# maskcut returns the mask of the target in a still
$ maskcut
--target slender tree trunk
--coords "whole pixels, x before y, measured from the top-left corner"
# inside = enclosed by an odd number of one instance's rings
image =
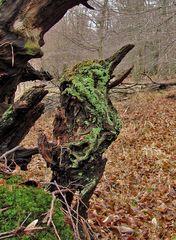
[[[106,32],[107,20],[108,3],[108,0],[104,0],[103,2],[102,9],[100,14],[100,18],[98,22],[99,22],[98,36],[99,40],[98,47],[98,57],[101,59],[103,59],[104,47],[104,41]]]

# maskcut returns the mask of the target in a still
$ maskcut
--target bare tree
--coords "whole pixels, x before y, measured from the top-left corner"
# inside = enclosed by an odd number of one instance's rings
[[[164,77],[169,76],[173,76],[175,72],[174,64],[175,60],[175,49],[176,45],[175,36],[175,18],[176,6],[172,0],[153,0],[155,1],[137,0],[134,1],[128,0],[123,1],[119,0],[109,0],[103,1],[95,0],[90,2],[95,9],[95,11],[83,8],[76,8],[70,11],[62,22],[54,28],[53,34],[63,37],[60,42],[64,43],[56,47],[65,55],[64,60],[65,64],[75,63],[76,59],[79,61],[84,58],[90,58],[108,56],[110,53],[115,51],[115,46],[121,46],[130,42],[135,43],[136,48],[131,55],[130,61],[133,59],[134,68],[133,73],[134,76],[140,76],[145,72],[152,75],[158,74]],[[48,39],[45,49],[47,55],[47,49],[51,49],[50,38],[48,34]],[[57,64],[61,70],[63,66],[59,61],[59,56],[57,59]],[[52,59],[51,50],[50,52],[49,61],[55,59],[54,54]],[[47,65],[47,61],[44,56],[45,67]],[[69,45],[69,51],[67,50]],[[136,57],[135,59],[133,53]]]

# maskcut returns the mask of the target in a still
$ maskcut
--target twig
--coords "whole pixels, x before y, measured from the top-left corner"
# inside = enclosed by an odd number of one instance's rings
[[[71,203],[71,208],[72,210],[77,209],[75,211],[76,215],[76,219],[75,217],[76,222],[75,226],[78,233],[79,231],[79,202],[80,204],[79,192],[78,191],[74,193],[73,194],[73,199]]]
[[[5,207],[5,208],[0,209],[0,213],[1,213],[9,209],[9,207]]]
[[[74,203],[72,202],[71,206],[67,205],[67,209],[65,209],[63,208],[62,210],[65,214],[69,216],[70,220],[72,216],[73,220],[74,218],[74,222],[76,222],[75,228],[78,229],[78,224],[82,225],[82,222],[84,222],[84,230],[86,226],[87,227],[86,234],[86,236],[88,231],[91,237],[96,240],[97,238],[95,233],[87,221],[81,216],[80,216],[78,211],[79,205],[81,202],[87,209],[87,207],[83,201],[80,199],[78,193],[75,197],[76,203]],[[73,195],[75,194],[72,190],[67,187],[69,186],[65,187],[57,184],[58,183],[53,182],[49,183],[50,182],[41,182],[44,184],[51,184],[55,186],[58,189],[59,186],[59,190],[55,190],[53,193],[54,195],[58,195],[59,194],[63,197],[61,194],[69,192],[73,194]],[[65,201],[66,199],[64,201],[61,199],[58,200],[64,205],[66,205]],[[68,206],[71,212],[75,213],[71,215],[71,217],[70,218],[70,214],[68,210]],[[75,207],[77,208],[76,210],[74,209]],[[71,223],[73,226],[72,222]],[[76,240],[78,239],[77,237]]]
[[[48,225],[49,227],[52,222],[52,218],[53,214],[54,205],[56,198],[55,194],[53,192],[52,194],[52,198],[51,207],[49,211],[49,218],[47,223],[47,227]]]
[[[11,42],[5,42],[1,44],[0,43],[0,47],[3,47],[5,45],[11,45],[13,43]]]
[[[123,85],[119,86],[118,90],[119,89],[128,89],[134,87],[138,85],[138,83],[134,83],[133,85],[133,83],[129,85],[125,87],[125,85],[123,88]]]
[[[10,167],[2,163],[0,163],[0,172],[2,172],[8,175],[11,175],[13,171],[9,168]]]
[[[144,72],[142,75],[147,77],[152,83],[157,84],[159,84],[157,82],[153,81],[153,80],[149,75]]]
[[[91,233],[89,234],[94,238],[92,239],[98,240],[95,233],[89,224],[83,217],[79,215],[79,223],[82,224],[82,220],[83,221],[85,225],[86,225],[89,230],[87,230]],[[68,215],[68,211],[64,209],[62,209],[64,213]],[[72,217],[76,220],[75,221],[78,219],[73,215]],[[73,208],[72,210],[76,215],[76,212]],[[63,203],[63,204],[65,203],[61,200],[60,199],[61,203]]]
[[[0,160],[6,158],[7,156],[8,155],[14,152],[18,149],[22,147],[21,146],[17,146],[15,147],[10,150],[6,152],[2,155],[0,156]]]
[[[25,228],[22,226],[20,226],[20,227],[14,230],[8,232],[0,233],[0,240],[3,239],[11,238],[12,237],[16,236],[24,231]]]
[[[29,228],[28,230],[24,230],[27,229],[23,226],[20,226],[20,227],[14,230],[8,232],[0,233],[0,240],[9,238],[14,237],[19,235],[24,234],[27,232],[29,232]],[[41,227],[33,227],[35,228],[31,228],[30,231],[31,232],[37,230],[42,230],[45,228]]]
[[[75,239],[80,240],[81,240],[80,236],[79,235],[79,231],[78,233],[75,225],[75,224],[73,220],[73,217],[71,211],[70,206],[69,206],[65,196],[64,195],[60,189],[60,188],[57,183],[58,182],[54,181],[55,186],[56,186],[60,193],[64,201],[64,205],[65,204],[68,211],[68,215],[69,214],[72,225],[74,232]]]
[[[83,227],[83,230],[86,236],[86,240],[91,240],[89,232],[85,223],[81,218],[81,223]]]
[[[82,224],[82,220],[87,227],[88,229],[86,230],[90,232],[89,233],[93,238],[94,239],[96,240],[97,238],[95,233],[92,229],[88,222],[80,215],[78,211],[74,209],[69,206],[71,212],[72,211],[75,215],[72,214],[72,218],[77,222],[78,220],[79,224],[83,225]],[[69,210],[67,210],[63,208],[62,210],[67,216],[68,214],[70,219],[70,215],[68,211]],[[65,204],[65,202],[60,199],[59,199],[62,204]],[[56,190],[55,192],[58,193],[56,192],[60,192]],[[79,202],[81,201],[80,199]]]
[[[32,214],[30,213],[28,214],[28,215],[21,224],[21,228],[30,216]]]
[[[14,56],[14,52],[13,45],[11,42],[10,47],[11,45],[12,58],[12,67],[14,67],[15,60]]]
[[[59,85],[55,84],[51,79],[50,83],[55,87],[59,89]]]
[[[36,230],[41,230],[45,228],[41,227],[34,227],[29,229],[29,228],[24,226],[24,224],[27,220],[31,214],[32,213],[30,213],[21,224],[20,227],[17,228],[17,229],[7,232],[0,233],[0,240],[6,239],[20,235],[28,233]]]
[[[61,239],[59,235],[55,225],[52,219],[51,222],[51,223],[53,227],[55,234],[58,240],[62,240]]]
[[[54,191],[55,195],[56,195],[62,191],[62,193],[70,192],[71,193],[74,195],[75,195],[74,191],[73,191],[68,187],[74,183],[75,182],[71,182],[67,187],[62,186],[57,184],[57,186],[55,184],[56,183],[52,183],[51,181],[51,184],[55,185],[57,188],[58,185],[59,186],[60,190],[58,190]],[[80,197],[79,198],[79,202],[80,200],[81,204],[83,204],[86,209],[88,209],[86,204],[82,201]],[[83,186],[79,184],[76,185],[76,184],[73,186]],[[71,208],[73,208],[75,207],[71,205]]]

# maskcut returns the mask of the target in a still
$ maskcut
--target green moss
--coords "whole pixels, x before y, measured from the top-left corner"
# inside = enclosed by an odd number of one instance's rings
[[[5,0],[0,0],[0,7],[7,1]]]
[[[101,129],[102,128],[93,128],[90,133],[86,135],[82,141],[70,143],[68,147],[72,150],[70,156],[70,158],[72,162],[72,166],[73,168],[77,168],[80,162],[81,162],[87,159],[91,154],[92,153],[98,148],[98,140],[100,135]],[[80,148],[80,150],[84,148],[84,152],[80,151],[77,150]],[[83,147],[84,146],[86,147]],[[85,154],[82,154],[83,153]]]
[[[76,65],[70,70],[66,69],[62,76],[60,80],[60,85],[62,96],[62,101],[66,102],[70,101],[69,98],[71,96],[77,99],[84,107],[85,117],[81,118],[77,117],[74,119],[74,123],[81,127],[81,129],[90,129],[90,133],[83,134],[82,141],[79,140],[71,143],[67,146],[70,150],[70,154],[69,158],[72,163],[72,168],[78,168],[80,163],[86,160],[93,161],[94,157],[92,156],[97,152],[100,154],[102,154],[107,146],[112,142],[119,133],[121,128],[121,121],[118,114],[112,105],[109,99],[107,89],[107,84],[109,83],[110,77],[109,73],[110,71],[110,65],[104,63],[104,62],[98,60],[96,61],[85,61],[81,63]]]
[[[5,119],[5,120],[10,119],[12,120],[13,119],[13,115],[14,111],[13,112],[13,107],[11,104],[7,110],[6,110],[2,116],[2,120]]]
[[[15,115],[14,112],[12,104],[4,113],[2,116],[2,118],[0,120],[0,131],[2,135],[2,132],[4,132],[6,128],[12,124],[14,120]]]
[[[0,174],[0,178],[4,178],[4,176],[1,172]]]
[[[18,184],[22,182],[23,181],[21,176],[12,176],[8,178],[7,178],[6,182],[9,184]]]
[[[0,120],[0,132],[3,131],[9,126],[13,123],[15,115],[14,112],[12,104],[4,113],[2,116],[2,118]]]
[[[40,48],[39,44],[29,39],[28,39],[25,44],[24,47],[26,49],[26,53],[29,55],[32,55],[33,56],[37,54],[41,51]]]
[[[13,183],[19,180],[18,176],[17,178],[13,178],[8,180],[6,185],[0,187],[0,194],[1,198],[0,205],[0,209],[8,208],[5,210],[0,212],[0,233],[13,230],[19,227],[26,218],[28,216],[29,216],[25,222],[24,226],[26,226],[36,219],[41,219],[42,215],[43,214],[47,213],[50,208],[52,199],[51,194],[50,194],[42,189],[30,187],[20,186],[15,185],[17,184],[8,184]],[[53,216],[53,220],[55,224],[61,239],[65,240],[65,239],[69,240],[73,239],[72,233],[69,227],[64,223],[64,219],[62,211],[60,210],[61,208],[60,202],[57,200],[54,207],[55,210]],[[19,239],[26,240],[30,239],[35,240],[49,240],[47,239],[53,240],[57,239],[55,235],[52,227],[47,227],[46,224],[39,224],[46,229],[34,233],[33,235],[27,236],[21,236],[10,238],[13,240],[17,240]]]
[[[92,121],[100,127],[104,127],[101,125],[105,123],[114,127],[118,132],[121,127],[121,122],[116,112],[111,107],[108,100],[107,91],[107,85],[110,78],[109,73],[109,69],[108,64],[105,68],[99,61],[85,61],[84,63],[78,64],[71,70],[66,70],[61,80],[61,86],[67,86],[62,93],[63,96],[67,96],[70,95],[76,97],[80,102],[84,102],[88,103],[88,107],[87,111],[91,113],[92,119],[90,119],[91,123]]]
[[[81,190],[81,195],[83,198],[85,194],[86,196],[86,193],[90,192],[97,184],[97,180],[95,179],[91,179],[93,180],[88,180],[88,184],[85,186],[84,187],[82,191]]]

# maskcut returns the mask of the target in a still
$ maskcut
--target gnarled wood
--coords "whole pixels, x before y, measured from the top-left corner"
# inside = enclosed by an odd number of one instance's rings
[[[131,72],[133,68],[133,66],[131,67],[127,70],[121,75],[116,79],[109,83],[108,88],[109,90],[117,86],[123,82],[125,78],[126,79],[128,77]]]
[[[120,49],[113,55],[105,60],[107,62],[111,63],[110,70],[110,74],[111,76],[113,72],[116,67],[122,60],[126,55],[126,54],[134,48],[134,44],[128,44],[124,46]]]
[[[48,91],[44,89],[44,85],[39,87],[34,87],[30,90],[25,93],[24,94],[15,104],[16,105],[10,105],[0,120],[0,155],[20,144],[20,143],[25,136],[38,118],[40,117],[43,112],[44,108],[44,104],[40,103],[43,98],[48,92]]]
[[[40,80],[49,81],[53,79],[53,78],[49,72],[41,70],[42,71],[35,70],[34,67],[33,67],[28,63],[22,74],[22,77],[21,82],[31,81]]]
[[[45,43],[43,39],[45,33],[56,23],[63,17],[67,10],[78,4],[82,4],[86,5],[87,0],[37,0],[2,0],[0,3],[0,118],[0,154],[2,154],[20,143],[31,127],[40,116],[44,109],[44,105],[40,102],[47,93],[47,91],[42,87],[31,90],[22,97],[21,100],[14,104],[15,93],[18,85],[21,82],[32,80],[51,80],[52,76],[48,73],[44,71],[38,72],[27,62],[33,58],[37,58],[42,56],[41,46]]]
[[[13,158],[15,163],[19,166],[20,166],[21,170],[27,170],[27,166],[30,162],[32,160],[32,156],[39,153],[38,148],[39,147],[31,148],[27,149],[27,148],[22,147],[20,148],[16,151],[15,152]]]
[[[109,98],[108,94],[109,82],[111,78],[112,71],[132,48],[132,45],[127,45],[122,48],[112,57],[104,61],[100,60],[82,62],[64,73],[60,80],[61,100],[61,107],[57,111],[54,122],[53,137],[53,144],[48,142],[46,136],[42,133],[39,138],[39,150],[43,157],[50,166],[53,172],[52,182],[55,181],[60,185],[65,187],[69,186],[73,191],[66,193],[66,198],[69,205],[71,205],[75,192],[79,192],[81,199],[84,204],[80,203],[79,208],[79,212],[82,216],[86,217],[86,209],[90,198],[96,186],[103,174],[107,159],[101,156],[109,145],[115,140],[119,133],[121,128],[121,121]]]
[[[58,110],[54,122],[53,139],[53,143],[49,143],[45,135],[41,133],[39,139],[39,151],[53,171],[52,180],[65,187],[69,186],[73,191],[65,193],[67,203],[71,205],[75,193],[79,192],[82,201],[77,209],[82,216],[86,216],[86,207],[91,196],[104,171],[106,160],[102,155],[107,148],[116,138],[120,132],[121,124],[119,117],[110,100],[108,94],[108,86],[114,69],[135,45],[128,44],[122,48],[111,57],[105,60],[87,61],[77,65],[70,71],[66,71],[61,78],[60,91],[61,89],[61,106]],[[18,145],[44,110],[44,105],[40,102],[47,93],[43,86],[33,88],[23,95],[20,100],[14,103],[14,94],[19,83],[26,80],[40,79],[44,76],[29,66],[28,61],[33,58],[37,58],[42,56],[41,46],[44,44],[43,37],[46,32],[57,22],[63,17],[67,10],[76,5],[81,3],[90,9],[91,7],[86,0],[11,0],[1,1],[0,8],[0,102],[3,106],[10,105],[8,109],[4,112],[0,121],[0,155]],[[26,151],[26,162],[30,161],[31,154],[37,152],[37,149],[30,151],[23,149],[23,158]],[[20,159],[20,152],[16,152],[16,158]],[[51,77],[45,74],[45,78],[49,80]]]
[[[67,10],[81,3],[86,4],[87,0],[58,0],[54,1],[50,0],[41,0],[37,1],[33,0],[6,0],[0,2],[0,103],[5,102],[9,104],[13,102],[14,98],[14,94],[16,90],[17,86],[20,82],[24,81],[23,75],[26,70],[27,73],[27,63],[29,59],[40,57],[43,55],[41,47],[44,43],[43,38],[44,34],[56,23],[63,17]]]

